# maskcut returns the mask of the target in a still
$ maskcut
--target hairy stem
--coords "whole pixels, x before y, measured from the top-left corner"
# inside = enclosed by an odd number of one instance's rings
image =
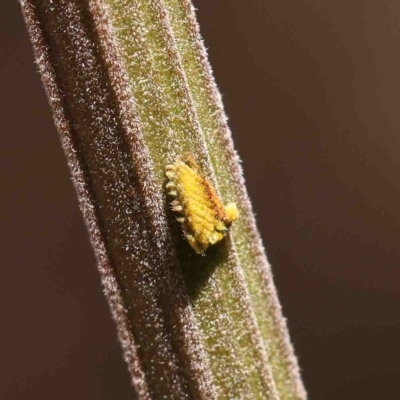
[[[20,0],[41,73],[98,260],[100,273],[134,385],[142,399],[217,399],[302,399],[306,397],[272,280],[271,272],[262,247],[221,102],[200,36],[191,3],[184,0]],[[206,256],[198,256],[182,237],[181,231],[171,212],[165,190],[165,166],[187,152],[192,153],[225,203],[235,201],[241,214],[225,241],[207,250]]]

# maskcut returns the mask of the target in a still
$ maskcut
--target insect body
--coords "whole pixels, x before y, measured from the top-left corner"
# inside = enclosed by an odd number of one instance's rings
[[[166,167],[166,174],[169,180],[166,186],[170,195],[175,199],[171,202],[173,211],[180,214],[177,220],[181,223],[184,235],[193,249],[199,254],[204,254],[209,246],[217,243],[223,239],[227,232],[232,222],[238,218],[239,214],[235,203],[230,203],[224,207],[214,188],[195,162],[192,154],[188,153],[182,158],[177,158],[175,163]]]

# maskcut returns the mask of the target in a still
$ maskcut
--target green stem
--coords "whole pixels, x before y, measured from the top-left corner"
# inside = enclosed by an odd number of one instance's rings
[[[255,399],[302,399],[306,397],[273,283],[270,269],[265,257],[220,99],[199,33],[192,6],[188,0],[20,0],[45,85],[99,262],[100,272],[134,384],[142,398]],[[225,203],[235,201],[241,214],[225,241],[208,250],[205,256],[198,256],[184,240],[171,212],[165,190],[165,166],[187,152],[192,152]]]

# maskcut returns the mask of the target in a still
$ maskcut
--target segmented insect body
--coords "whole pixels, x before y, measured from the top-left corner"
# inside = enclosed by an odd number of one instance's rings
[[[235,203],[229,203],[224,207],[214,188],[208,179],[205,177],[200,168],[195,162],[192,154],[189,153],[182,157],[177,158],[175,163],[166,167],[166,174],[170,181],[166,185],[169,194],[175,199],[172,202],[172,210],[180,214],[177,220],[181,223],[184,235],[193,249],[199,254],[204,254],[208,247],[221,241],[225,236],[232,222],[238,218],[239,214]]]

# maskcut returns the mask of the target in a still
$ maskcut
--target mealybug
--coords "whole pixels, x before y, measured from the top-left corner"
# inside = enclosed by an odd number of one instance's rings
[[[223,239],[233,221],[237,219],[239,215],[238,209],[234,203],[229,203],[224,207],[214,188],[195,162],[192,154],[188,153],[183,157],[178,157],[173,165],[166,165],[166,174],[169,180],[166,186],[169,194],[175,199],[172,202],[172,210],[180,214],[177,220],[181,223],[184,235],[193,249],[199,254],[204,254],[209,246],[217,243]]]

